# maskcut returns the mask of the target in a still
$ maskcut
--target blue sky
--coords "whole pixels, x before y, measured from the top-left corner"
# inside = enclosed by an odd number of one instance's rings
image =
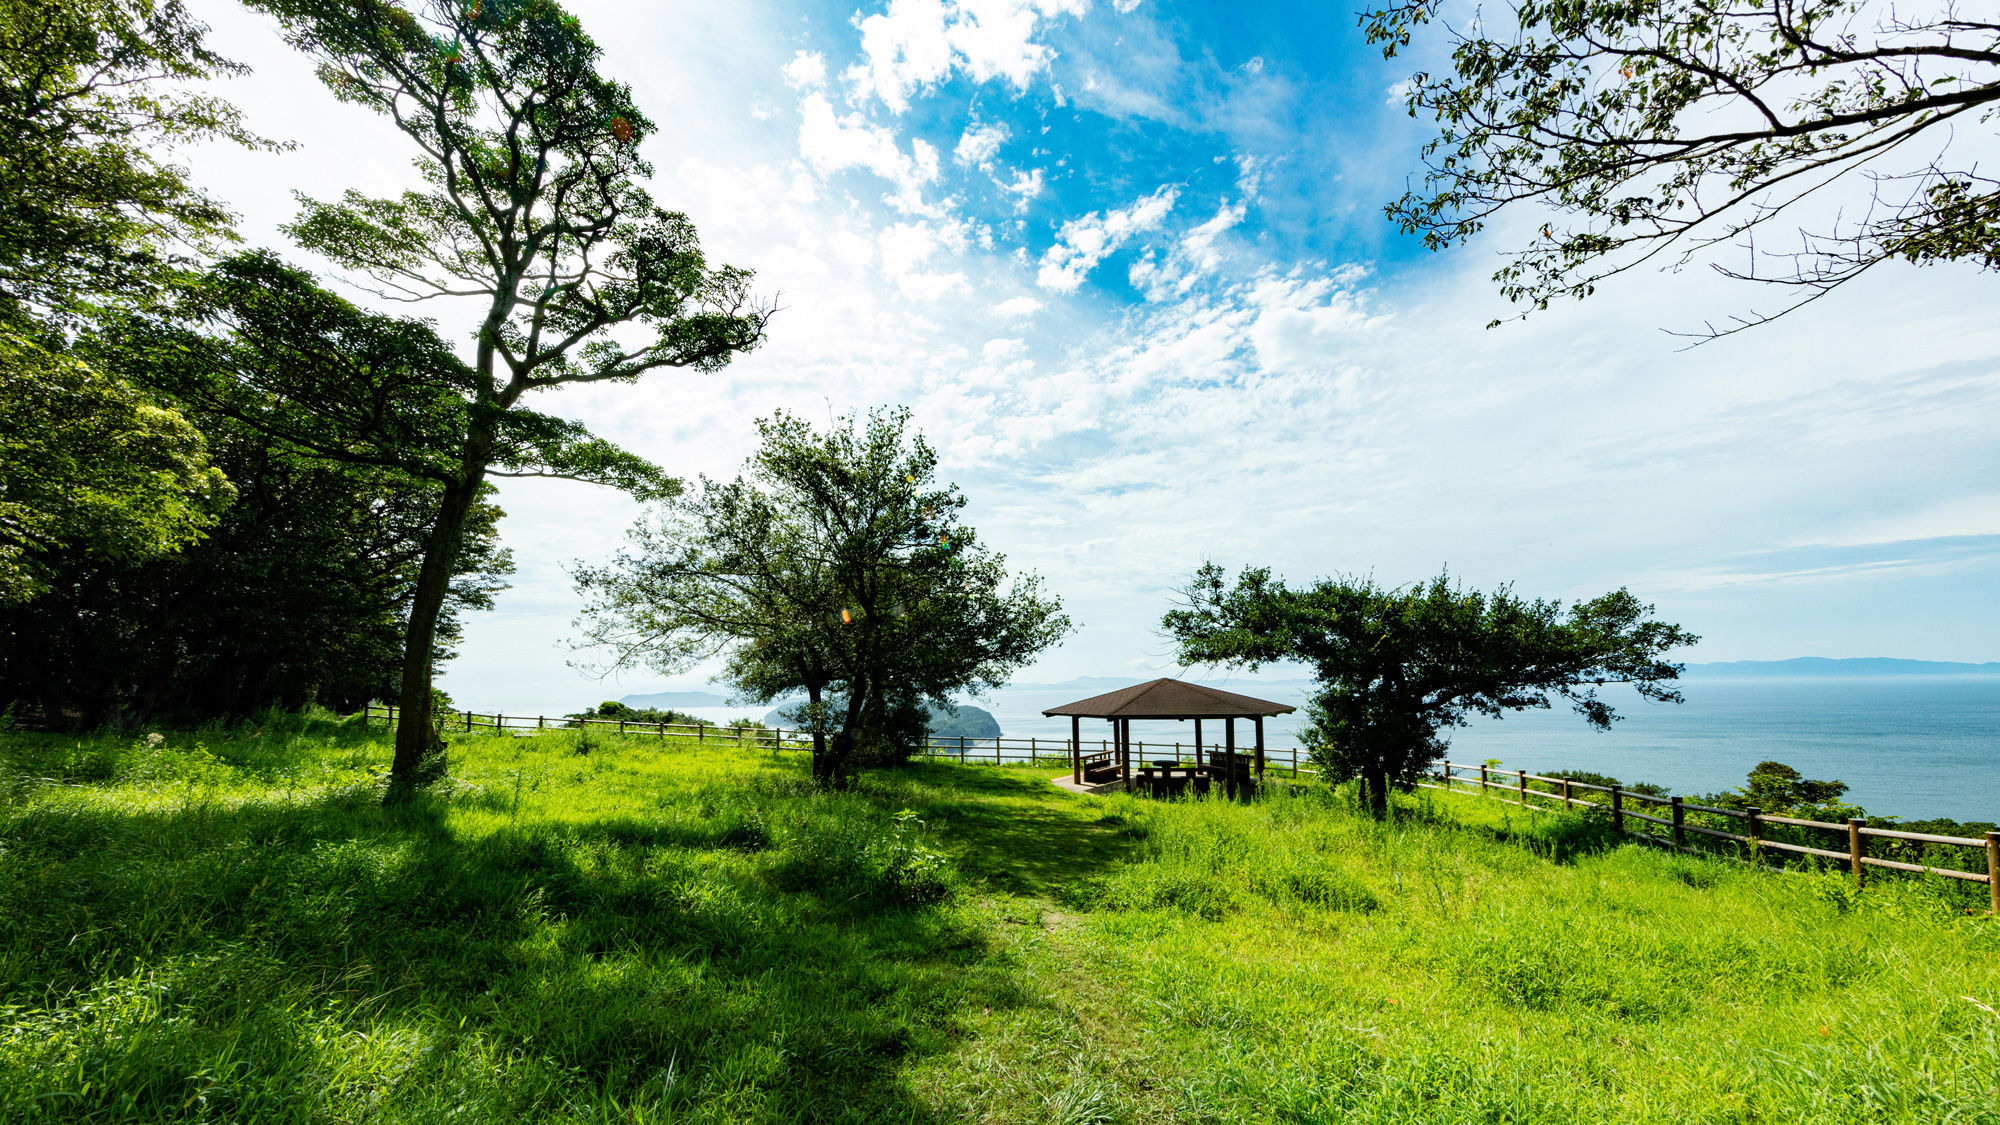
[[[680,474],[732,474],[750,448],[752,418],[783,406],[815,416],[908,404],[968,496],[981,534],[1064,596],[1080,631],[1022,679],[1172,672],[1156,624],[1173,586],[1202,561],[1269,565],[1294,578],[1354,571],[1401,583],[1449,569],[1469,583],[1570,600],[1627,585],[1706,639],[1690,660],[1878,655],[1955,660],[1998,659],[2000,340],[1996,278],[1959,268],[1890,268],[1780,324],[1691,350],[1669,334],[1768,300],[1703,268],[1629,275],[1587,301],[1486,331],[1507,309],[1488,280],[1502,248],[1541,217],[1513,215],[1468,248],[1432,255],[1392,229],[1381,207],[1405,188],[1426,135],[1391,92],[1425,52],[1387,63],[1364,44],[1348,10],[1318,5],[1089,0],[577,5],[576,9],[661,130],[648,144],[658,198],[694,217],[714,258],[753,268],[784,306],[767,346],[716,378],[664,374],[637,386],[573,389],[536,405],[577,417]],[[669,685],[650,673],[601,684],[580,677],[562,647],[577,607],[564,566],[610,555],[638,509],[618,496],[553,482],[516,482],[501,495],[520,572],[497,612],[479,616],[446,686],[469,705],[535,709]],[[382,122],[331,101],[261,20],[211,3],[219,44],[258,72],[224,86],[264,132],[300,142],[282,156],[207,149],[189,155],[198,176],[241,209],[245,234],[308,262],[278,234],[295,189],[389,193],[415,182],[406,148]]]

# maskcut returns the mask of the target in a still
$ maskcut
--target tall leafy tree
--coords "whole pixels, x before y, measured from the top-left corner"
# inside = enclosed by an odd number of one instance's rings
[[[866,759],[905,755],[924,731],[925,701],[948,706],[951,693],[994,687],[1069,631],[1069,622],[1034,574],[1009,579],[1003,557],[983,547],[958,517],[966,501],[956,487],[935,484],[937,454],[920,435],[906,437],[907,410],[871,414],[864,427],[851,417],[823,432],[783,412],[757,423],[762,442],[741,476],[730,482],[708,481],[632,531],[633,548],[603,568],[579,567],[574,576],[589,600],[583,620],[587,644],[607,647],[614,666],[642,664],[671,674],[721,655],[724,680],[758,703],[801,692],[814,741],[813,774],[821,784],[839,784]]]
[[[1666,652],[1699,639],[1674,625],[1650,619],[1652,610],[1623,589],[1571,606],[1566,614],[1560,602],[1520,599],[1506,586],[1490,594],[1462,589],[1443,576],[1403,589],[1382,588],[1369,579],[1323,579],[1295,590],[1263,568],[1246,568],[1231,587],[1219,566],[1200,567],[1184,592],[1184,604],[1163,617],[1183,664],[1224,664],[1252,669],[1274,662],[1301,662],[1312,669],[1319,685],[1308,705],[1304,739],[1330,780],[1362,779],[1373,812],[1385,817],[1389,785],[1409,788],[1444,755],[1446,729],[1465,725],[1472,716],[1550,707],[1553,698],[1564,698],[1592,726],[1606,730],[1618,716],[1598,691],[1606,683],[1629,684],[1645,700],[1678,704],[1682,697],[1668,685],[1682,668],[1663,659]]]
[[[429,187],[389,199],[351,192],[338,201],[308,199],[290,232],[301,244],[350,270],[386,299],[471,302],[477,322],[454,445],[436,461],[444,475],[438,520],[411,606],[401,697],[407,720],[398,730],[391,793],[405,792],[434,743],[427,712],[435,628],[461,538],[489,476],[545,475],[662,489],[666,480],[577,431],[524,411],[525,396],[572,383],[632,380],[661,367],[713,371],[761,341],[770,309],[751,296],[747,271],[708,265],[688,218],[656,207],[641,185],[652,169],[637,153],[655,126],[634,106],[629,89],[597,72],[601,49],[554,0],[454,0],[411,9],[381,0],[249,0],[253,8],[273,14],[338,98],[381,112],[411,144]],[[533,462],[507,463],[509,445],[534,448]]]
[[[69,337],[103,301],[142,299],[191,254],[231,238],[226,209],[193,187],[169,158],[175,145],[216,138],[263,144],[242,128],[235,109],[219,99],[165,84],[229,75],[241,69],[204,46],[205,29],[178,0],[0,0],[0,308],[0,604],[25,600],[46,588],[53,553],[85,551],[119,566],[178,549],[197,539],[229,497],[227,485],[210,463],[200,431],[170,408],[69,354]]]
[[[230,239],[230,213],[218,202],[189,184],[185,169],[169,161],[175,146],[217,138],[267,146],[243,127],[236,109],[217,97],[190,92],[189,82],[240,73],[244,69],[205,46],[206,28],[177,0],[0,0],[0,209],[0,316],[68,320],[107,294],[129,294],[152,286],[187,254]]]
[[[1484,10],[1453,35],[1450,73],[1417,72],[1406,86],[1409,111],[1438,121],[1421,186],[1388,207],[1388,215],[1435,249],[1463,243],[1505,208],[1527,209],[1540,229],[1494,276],[1505,296],[1539,310],[1556,297],[1587,297],[1603,279],[1648,262],[1680,265],[1725,243],[1738,243],[1742,256],[1713,262],[1726,275],[1775,285],[1786,293],[1776,312],[1748,312],[1707,334],[1729,333],[1780,316],[1886,261],[1965,261],[2000,269],[2000,180],[1979,169],[2000,94],[2000,24],[1988,8],[1946,0],[1890,5],[1853,0],[1526,0],[1508,9]],[[1446,8],[1442,0],[1404,0],[1362,14],[1367,36],[1393,57]],[[1826,195],[1863,188],[1863,205],[1840,207]]]
[[[122,319],[100,342],[103,358],[204,413],[227,420],[284,457],[349,466],[425,498],[418,506],[431,522],[423,536],[403,617],[411,634],[396,695],[407,714],[427,714],[438,636],[459,573],[493,488],[488,476],[557,476],[606,484],[648,497],[673,494],[679,485],[655,466],[589,434],[580,424],[522,408],[490,410],[480,397],[481,379],[425,322],[365,311],[264,251],[227,258],[197,283],[184,286],[173,305]],[[469,466],[465,447],[477,437],[480,459]],[[419,654],[425,662],[420,675],[410,673],[407,662]],[[425,718],[426,751],[435,734]]]

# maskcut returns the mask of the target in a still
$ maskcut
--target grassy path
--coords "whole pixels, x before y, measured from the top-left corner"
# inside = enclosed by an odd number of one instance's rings
[[[0,1120],[1138,1122],[2000,1122],[2000,922],[1963,915],[1947,889],[1907,883],[1855,897],[1838,876],[1774,876],[1617,845],[1584,819],[1537,819],[1466,798],[1411,799],[1386,826],[1357,817],[1339,796],[1311,789],[1246,806],[1071,797],[1046,784],[1049,770],[937,764],[875,777],[855,793],[812,793],[792,756],[633,737],[468,738],[453,744],[454,781],[411,807],[382,810],[374,775],[388,748],[353,726],[276,720],[259,730],[131,739],[4,735],[0,756]]]

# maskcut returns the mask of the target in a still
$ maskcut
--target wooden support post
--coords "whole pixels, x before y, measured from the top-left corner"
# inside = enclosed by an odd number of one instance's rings
[[[1987,870],[1991,911],[1996,916],[2000,916],[2000,831],[1991,831],[1985,834],[1987,857]]]
[[[696,727],[697,733],[697,739],[699,743],[705,739],[705,724],[697,723]]]
[[[1671,799],[1672,821],[1672,833],[1673,843],[1678,847],[1685,847],[1685,839],[1683,797],[1676,796]]]
[[[1759,866],[1763,864],[1762,855],[1761,824],[1762,807],[1749,805],[1746,809],[1746,834],[1750,839],[1751,862]]]
[[[1081,760],[1080,721],[1080,716],[1072,715],[1072,728],[1071,751],[1073,778],[1073,782],[1080,786],[1083,782],[1083,776]]]
[[[1562,799],[1565,810],[1573,808],[1572,797],[1572,787],[1570,779],[1564,778],[1562,781]]]
[[[1482,763],[1479,769],[1480,773],[1479,778],[1479,786],[1481,790],[1481,796],[1485,796],[1485,790],[1488,786],[1488,767]]]
[[[546,716],[537,716],[537,730],[545,729],[546,723]]]
[[[1135,792],[1136,780],[1133,774],[1131,753],[1129,720],[1113,719],[1114,737],[1119,748],[1118,757],[1121,766],[1125,792],[1130,793]]]
[[[1522,808],[1526,808],[1528,803],[1527,798],[1527,776],[1524,768],[1516,771],[1518,778],[1518,802]]]
[[[1865,841],[1861,832],[1864,822],[1858,818],[1849,818],[1847,822],[1849,841],[1850,865],[1857,889],[1865,886],[1866,877],[1863,859],[1865,852]]]
[[[1203,766],[1203,751],[1201,726],[1202,720],[1197,717],[1194,721],[1194,737],[1195,763],[1197,767]]]
[[[618,725],[618,733],[622,736],[627,733],[627,724],[625,720],[621,719]]]
[[[1265,765],[1264,720],[1263,716],[1254,716],[1253,720],[1255,733],[1255,768],[1256,776],[1260,785],[1264,776]]]
[[[1236,766],[1234,727],[1235,718],[1232,716],[1225,719],[1225,762],[1226,778],[1225,787],[1226,795],[1231,799],[1235,799],[1237,795],[1236,777],[1237,773]]]
[[[1030,760],[1031,765],[1039,761],[1038,744],[1038,738],[1031,735]]]
[[[1622,804],[1622,788],[1615,784],[1611,786],[1611,796],[1614,830],[1622,833],[1624,829],[1624,822]]]

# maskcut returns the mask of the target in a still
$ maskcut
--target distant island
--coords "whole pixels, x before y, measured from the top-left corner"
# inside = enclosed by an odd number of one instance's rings
[[[720,707],[729,705],[729,697],[715,693],[695,691],[683,691],[628,695],[618,701],[634,708],[641,709],[651,708],[666,709],[682,707]]]
[[[956,714],[935,706],[928,707],[928,729],[932,738],[998,739],[1002,733],[997,720],[989,711],[973,706],[961,704],[956,707]],[[797,725],[797,720],[786,716],[784,707],[770,711],[763,717],[764,726],[789,728]]]
[[[1742,661],[1689,664],[1683,675],[1688,678],[1797,678],[1864,677],[1913,675],[2000,675],[2000,662],[1967,663],[1881,658],[1844,658],[1802,657],[1775,661]]]

